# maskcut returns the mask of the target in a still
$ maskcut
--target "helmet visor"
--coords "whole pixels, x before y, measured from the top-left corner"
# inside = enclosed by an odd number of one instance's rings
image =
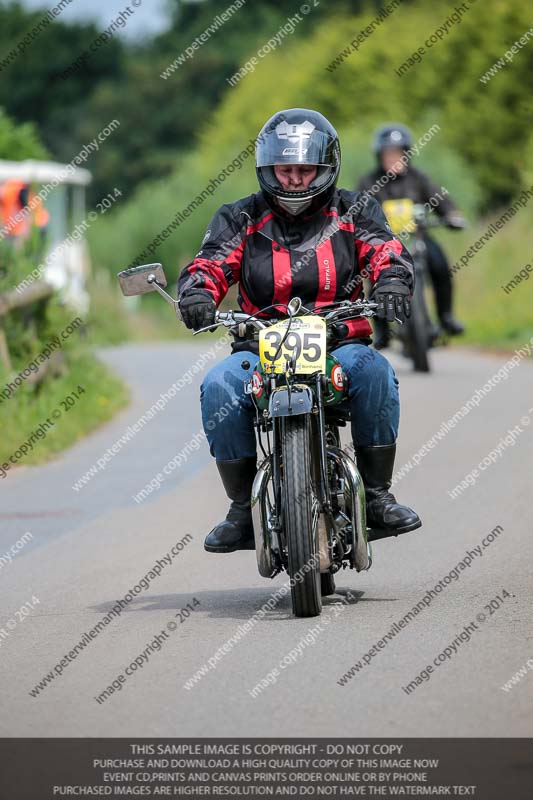
[[[338,148],[337,140],[328,133],[317,130],[313,124],[307,121],[299,124],[290,124],[284,121],[276,125],[276,129],[258,138],[256,145],[256,167],[272,166],[278,164],[305,164],[335,167],[337,163],[336,147]]]

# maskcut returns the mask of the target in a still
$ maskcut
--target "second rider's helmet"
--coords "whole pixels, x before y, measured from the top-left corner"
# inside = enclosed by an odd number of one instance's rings
[[[405,151],[410,149],[413,144],[413,137],[410,129],[400,123],[389,123],[378,128],[374,135],[373,144],[373,153],[379,158],[383,150],[387,148],[398,148]]]

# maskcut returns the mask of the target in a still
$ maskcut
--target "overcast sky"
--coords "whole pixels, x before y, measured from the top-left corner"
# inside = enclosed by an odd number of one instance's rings
[[[68,21],[94,21],[101,30],[105,29],[125,7],[129,6],[135,13],[129,17],[124,28],[117,30],[115,35],[121,35],[133,38],[138,38],[164,30],[167,24],[167,0],[72,0],[71,4],[64,8],[59,18]],[[50,2],[45,0],[20,0],[21,4],[28,9],[50,9],[57,5],[58,0]],[[134,3],[139,3],[137,8]]]

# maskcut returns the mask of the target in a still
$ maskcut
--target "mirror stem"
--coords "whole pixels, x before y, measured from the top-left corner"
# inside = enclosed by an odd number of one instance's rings
[[[174,307],[178,319],[181,319],[181,315],[179,310],[178,301],[172,298],[160,285],[156,280],[155,275],[152,274],[148,276],[147,280],[162,297],[170,304]]]

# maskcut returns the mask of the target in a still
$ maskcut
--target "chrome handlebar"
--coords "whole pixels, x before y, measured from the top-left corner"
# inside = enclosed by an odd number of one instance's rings
[[[379,304],[369,301],[341,301],[331,304],[332,308],[328,311],[328,305],[316,312],[305,308],[299,298],[294,298],[289,302],[287,318],[295,316],[303,309],[310,315],[322,316],[329,323],[360,317],[372,317]],[[229,310],[231,311],[215,311],[215,322],[211,325],[194,332],[193,336],[206,331],[212,331],[220,325],[229,328],[237,326],[241,324],[250,325],[258,330],[268,327],[280,321],[280,318],[262,319],[258,318],[254,315],[250,315],[240,311]]]

